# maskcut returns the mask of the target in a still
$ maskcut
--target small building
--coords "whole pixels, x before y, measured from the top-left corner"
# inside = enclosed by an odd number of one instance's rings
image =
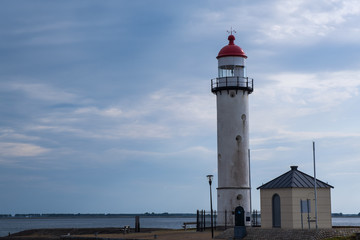
[[[261,228],[306,229],[316,229],[315,204],[314,177],[299,171],[297,166],[291,166],[291,170],[259,187],[256,189],[260,189],[261,211]],[[317,222],[318,228],[332,228],[331,209],[331,195],[330,191],[333,186],[319,180],[316,181],[317,190]]]

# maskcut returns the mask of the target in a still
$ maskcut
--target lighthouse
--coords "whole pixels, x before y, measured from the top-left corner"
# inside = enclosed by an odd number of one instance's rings
[[[248,226],[251,224],[250,214],[251,208],[251,202],[249,150],[249,106],[248,97],[253,91],[253,79],[247,77],[245,61],[247,57],[244,51],[234,43],[235,38],[231,33],[228,37],[229,43],[220,50],[217,56],[218,64],[218,77],[211,80],[211,91],[216,95],[217,111],[217,139],[218,177],[217,200],[217,211],[218,213],[217,222],[219,226],[234,226],[235,222],[235,209],[242,209],[241,221]]]

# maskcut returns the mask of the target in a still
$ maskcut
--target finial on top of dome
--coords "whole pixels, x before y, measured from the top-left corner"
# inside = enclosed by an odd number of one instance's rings
[[[226,31],[230,34],[228,38],[229,42],[229,45],[234,45],[235,36],[232,34],[237,32],[231,27],[230,31],[228,30]]]
[[[233,29],[232,28],[231,26],[230,31],[228,29],[227,32],[231,35],[233,35],[233,31],[235,33],[237,32]]]

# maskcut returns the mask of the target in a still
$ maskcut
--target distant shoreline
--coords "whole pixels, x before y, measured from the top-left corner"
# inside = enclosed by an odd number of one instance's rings
[[[177,218],[183,218],[196,217],[196,214],[188,213],[175,213],[171,214],[167,213],[161,213],[159,214],[155,213],[145,213],[141,214],[17,214],[13,215],[7,214],[2,214],[0,215],[0,219],[39,219],[60,218],[126,218],[138,216],[142,218],[158,217]]]
[[[13,215],[9,214],[0,214],[0,219],[41,219],[64,218],[125,218],[134,217],[138,216],[142,218],[151,218],[158,217],[165,218],[163,217],[170,218],[189,218],[198,216],[194,213],[144,213],[138,214],[134,213],[128,214],[130,213],[118,214],[105,214],[100,213],[92,214],[83,214],[79,213],[75,214],[63,213],[51,213],[49,214],[17,214]],[[332,213],[332,218],[360,218],[360,214],[350,214]],[[261,214],[258,214],[258,217],[261,217]]]
[[[337,218],[344,218],[342,217],[350,218],[348,217],[356,218],[360,218],[360,214],[346,214],[332,213],[331,216]]]

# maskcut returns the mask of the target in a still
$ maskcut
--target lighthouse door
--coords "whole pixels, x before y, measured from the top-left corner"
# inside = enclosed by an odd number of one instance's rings
[[[245,226],[244,218],[244,214],[245,212],[243,207],[239,206],[235,208],[235,226]]]
[[[272,199],[272,213],[273,227],[276,228],[280,228],[281,226],[281,213],[280,196],[277,194],[275,194]]]
[[[245,212],[243,207],[239,206],[235,208],[235,220],[234,235],[234,239],[242,239],[247,235],[244,218],[245,216]]]

